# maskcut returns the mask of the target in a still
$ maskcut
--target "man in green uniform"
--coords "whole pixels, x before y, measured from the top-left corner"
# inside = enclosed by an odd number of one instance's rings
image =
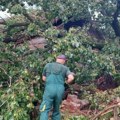
[[[64,83],[66,82],[68,84],[72,82],[74,80],[74,76],[72,72],[70,72],[69,68],[64,65],[66,61],[67,60],[65,55],[59,55],[58,57],[57,55],[56,62],[46,64],[46,66],[44,68],[42,76],[42,80],[45,81],[45,89],[43,97],[43,100],[40,106],[40,120],[48,120],[48,116],[49,112],[53,106],[53,109],[52,120],[61,120],[61,117],[59,108],[62,101],[62,99],[64,92]],[[66,77],[66,81],[65,80]]]

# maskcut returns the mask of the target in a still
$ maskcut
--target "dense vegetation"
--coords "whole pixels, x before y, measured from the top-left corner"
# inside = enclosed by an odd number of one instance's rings
[[[94,80],[104,75],[110,75],[117,85],[115,86],[119,86],[120,74],[120,29],[119,24],[120,2],[119,0],[87,0],[89,1],[79,0],[74,1],[72,0],[65,0],[67,1],[59,0],[60,1],[53,0],[48,2],[45,0],[38,0],[34,1],[30,0],[2,0],[0,3],[0,9],[4,11],[4,10],[8,9],[8,12],[12,14],[11,18],[1,19],[0,22],[0,78],[0,119],[9,120],[30,120],[31,112],[34,111],[36,100],[38,105],[42,97],[44,86],[41,79],[42,70],[45,64],[48,62],[54,61],[57,55],[63,53],[70,59],[66,63],[75,74],[75,82],[80,85],[83,84],[89,84],[94,86],[90,87],[90,86],[83,88],[83,93],[82,97],[89,100],[91,103],[90,109],[95,110],[101,110],[105,107],[105,103],[102,107],[99,104],[103,102],[108,103],[114,100],[119,97],[119,87],[112,91],[109,95],[106,91],[103,95],[97,93],[91,94],[86,90],[89,89],[95,89],[95,85],[92,84]],[[44,37],[47,41],[47,46],[43,49],[30,50],[29,45],[27,41],[35,37]],[[74,116],[71,120],[75,120],[77,119],[84,120],[88,120],[83,115],[78,118]],[[63,19],[62,20],[61,24],[57,24],[59,19]],[[27,3],[30,7],[25,7]],[[75,24],[78,22],[80,24]]]

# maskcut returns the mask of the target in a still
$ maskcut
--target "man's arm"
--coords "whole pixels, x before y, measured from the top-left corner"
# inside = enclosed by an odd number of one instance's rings
[[[42,73],[42,79],[45,83],[46,79],[46,71],[48,64],[46,65],[45,66]]]

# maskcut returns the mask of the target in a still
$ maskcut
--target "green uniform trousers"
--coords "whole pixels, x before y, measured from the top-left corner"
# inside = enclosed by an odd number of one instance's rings
[[[46,85],[43,97],[43,100],[40,106],[40,120],[48,120],[49,110],[50,112],[51,108],[53,108],[52,119],[53,120],[61,120],[61,117],[59,108],[62,101],[62,99],[64,92],[64,85],[60,84],[48,84],[50,85]]]

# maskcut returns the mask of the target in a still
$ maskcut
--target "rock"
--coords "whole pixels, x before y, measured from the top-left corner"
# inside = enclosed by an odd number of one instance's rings
[[[75,95],[73,95],[69,94],[67,98],[67,101],[75,101],[73,100],[77,99],[79,98]]]
[[[73,91],[78,91],[79,93],[80,89],[80,85],[79,85],[76,83],[72,85],[73,89]]]
[[[89,106],[89,101],[87,100],[82,100],[78,99],[77,95],[73,95],[69,94],[67,97],[67,99],[63,101],[61,107],[61,111],[64,113],[66,111],[70,113],[76,113],[74,114],[80,113],[80,110],[85,108],[85,107]]]
[[[80,100],[80,106],[81,104],[80,109],[84,109],[84,108],[89,106],[90,104],[88,100]]]
[[[80,104],[80,99],[77,99],[79,98],[75,95],[71,96],[68,96],[67,101],[74,102],[75,103]]]
[[[32,38],[29,42],[28,40],[29,47],[31,50],[35,50],[37,48],[42,48],[43,49],[47,43],[46,42],[45,38],[37,37],[33,39]]]

